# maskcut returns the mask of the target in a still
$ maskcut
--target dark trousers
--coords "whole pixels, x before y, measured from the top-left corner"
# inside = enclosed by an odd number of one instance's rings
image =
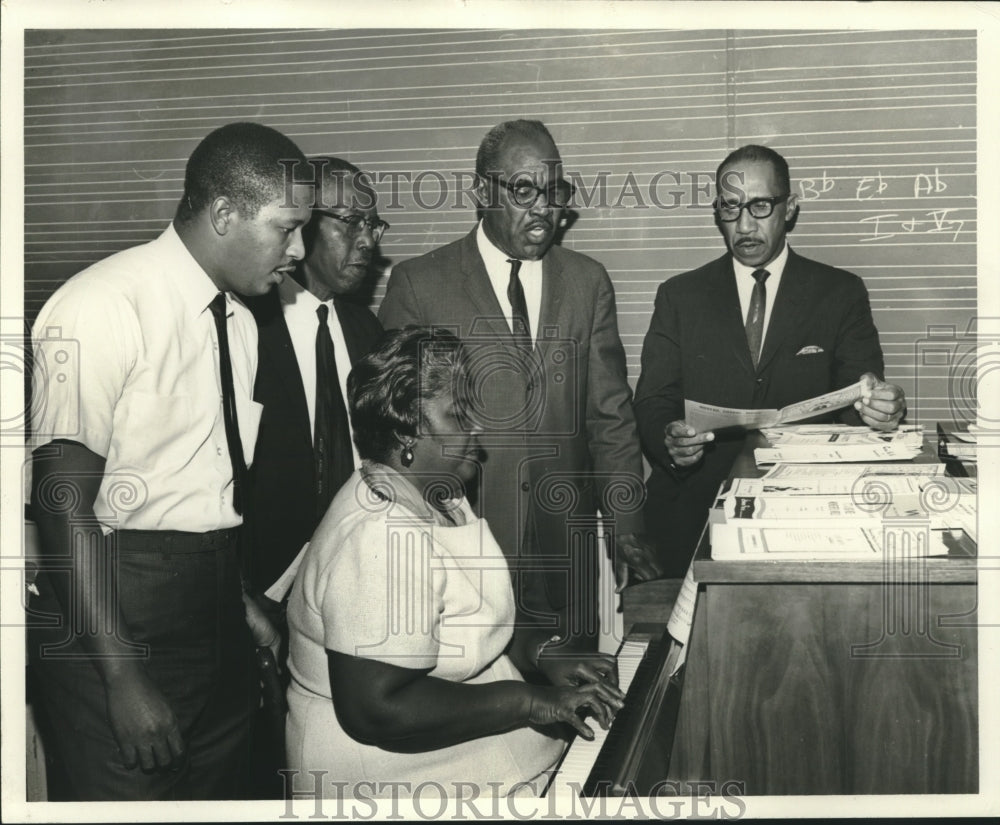
[[[518,611],[517,622],[521,628],[535,628],[563,638],[562,644],[554,646],[553,650],[593,651],[597,649],[599,640],[598,591],[597,579],[599,566],[597,518],[582,520],[580,525],[567,527],[566,556],[554,555],[541,546],[533,514],[529,514],[518,558],[508,561],[516,567],[515,596]]]
[[[279,771],[287,766],[285,754],[285,724],[287,712],[286,690],[290,680],[288,661],[289,634],[286,611],[287,599],[279,603],[261,594],[254,596],[254,600],[281,636],[281,642],[277,662],[278,672],[261,672],[262,702],[255,718],[253,749],[251,763],[251,799],[283,799],[285,795],[285,781]]]
[[[47,570],[36,582],[41,596],[32,599],[28,633],[30,666],[44,718],[42,726],[46,747],[60,764],[54,775],[64,777],[64,787],[53,787],[49,798],[72,800],[238,799],[246,797],[252,715],[260,700],[253,645],[245,620],[237,552],[237,529],[200,534],[168,531],[120,531],[109,537],[108,561],[115,564],[120,610],[128,628],[127,639],[146,648],[142,657],[147,673],[169,702],[177,718],[186,748],[184,762],[176,769],[145,772],[139,767],[125,769],[107,719],[105,690],[97,670],[73,635],[84,632],[63,619],[58,627],[38,627],[43,614],[73,617],[57,602],[47,577],[67,573]]]

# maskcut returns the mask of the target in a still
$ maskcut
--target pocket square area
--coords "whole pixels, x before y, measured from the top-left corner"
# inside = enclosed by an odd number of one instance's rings
[[[822,347],[814,345],[810,345],[802,348],[796,353],[796,356],[815,354],[819,354],[825,351]]]

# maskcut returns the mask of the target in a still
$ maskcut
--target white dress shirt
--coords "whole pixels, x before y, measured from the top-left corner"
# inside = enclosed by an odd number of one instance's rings
[[[282,306],[283,316],[289,331],[303,384],[310,423],[310,433],[314,438],[315,426],[316,394],[316,340],[319,324],[317,310],[321,303],[325,303],[329,309],[328,327],[333,344],[341,395],[348,410],[346,382],[351,369],[351,364],[344,334],[332,299],[322,302],[293,278],[286,277],[278,288]],[[355,470],[360,466],[360,458],[355,447],[352,432],[350,440]]]
[[[507,295],[507,291],[510,279],[511,265],[508,261],[509,256],[492,244],[486,235],[481,221],[477,230],[477,245],[491,283],[510,329],[512,330],[512,307]],[[519,273],[524,293],[533,345],[538,333],[542,290],[542,261],[523,260]]]
[[[748,267],[733,257],[733,264],[743,320],[745,322],[749,311],[753,288],[756,282],[751,273],[759,269],[765,269],[770,273],[765,283],[766,289],[766,298],[761,345],[763,349],[775,299],[788,256],[789,247],[786,240],[782,250],[776,258],[766,266],[760,267]]]
[[[242,520],[232,507],[232,467],[225,434],[216,324],[209,305],[219,291],[171,227],[150,243],[117,253],[69,279],[45,304],[32,330],[35,355],[32,445],[36,447],[58,438],[76,441],[106,459],[104,475],[95,504],[95,513],[107,532],[116,528],[201,532],[237,526]],[[246,463],[252,462],[262,406],[251,399],[257,364],[257,328],[250,311],[227,293],[228,333],[239,429]]]

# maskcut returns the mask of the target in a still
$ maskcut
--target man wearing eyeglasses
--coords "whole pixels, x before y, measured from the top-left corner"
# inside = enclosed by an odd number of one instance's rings
[[[294,273],[268,295],[249,303],[259,329],[259,365],[254,398],[264,405],[259,431],[248,528],[248,575],[256,593],[263,593],[281,576],[311,535],[333,495],[359,464],[346,416],[346,379],[354,362],[367,353],[383,330],[364,302],[352,299],[368,277],[374,251],[388,224],[378,218],[374,195],[361,171],[351,163],[333,156],[309,159],[321,184],[316,190],[312,219],[302,231],[306,254]]]
[[[615,534],[616,574],[624,585],[630,568],[636,581],[658,576],[648,545],[641,538],[641,456],[631,408],[623,348],[618,335],[613,286],[602,264],[554,243],[574,190],[563,178],[561,159],[550,133],[540,121],[503,122],[485,135],[477,154],[475,192],[482,220],[466,237],[394,268],[379,315],[386,329],[413,323],[449,326],[470,344],[471,393],[479,402],[471,413],[482,432],[479,439],[485,450],[478,505],[508,557],[519,607],[518,628],[526,667],[540,667],[552,680],[590,678],[596,673],[586,657],[559,657],[567,651],[594,650],[598,631],[595,545],[584,534],[592,536],[598,507]],[[566,673],[559,676],[549,664],[560,659],[568,664]]]
[[[251,593],[287,639],[282,593],[273,591],[274,600],[263,594],[280,578],[309,539],[335,493],[359,465],[346,412],[346,379],[354,362],[367,353],[383,330],[363,300],[354,299],[368,276],[375,248],[388,225],[377,216],[375,195],[363,173],[351,163],[335,157],[310,158],[316,182],[312,218],[303,230],[305,256],[294,272],[266,296],[248,302],[259,329],[259,365],[253,398],[263,405],[251,484],[246,530],[246,566]],[[282,792],[278,775],[266,777],[277,782],[276,791]]]
[[[740,435],[696,431],[684,421],[684,399],[735,408],[777,408],[855,383],[864,374],[873,374],[875,387],[853,408],[841,412],[839,420],[883,430],[895,429],[906,412],[903,389],[883,381],[883,357],[864,282],[855,275],[799,256],[787,245],[786,234],[798,215],[798,198],[791,192],[788,165],[781,155],[765,146],[746,145],[730,154],[717,169],[715,216],[729,251],[726,255],[696,270],[671,278],[659,287],[651,323],[643,345],[641,374],[636,388],[635,413],[644,448],[653,468],[647,483],[646,517],[668,576],[684,576],[718,485],[728,474],[744,440]],[[835,419],[835,413],[815,421]]]

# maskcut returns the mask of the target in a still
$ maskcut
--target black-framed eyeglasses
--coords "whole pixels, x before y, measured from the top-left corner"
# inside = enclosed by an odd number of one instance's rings
[[[543,188],[537,186],[529,178],[520,178],[515,181],[506,180],[497,173],[487,173],[483,176],[505,187],[514,204],[526,208],[533,206],[544,193],[548,205],[559,207],[564,207],[569,204],[575,191],[575,186],[566,180],[560,179]]]
[[[779,196],[755,198],[745,203],[730,203],[716,199],[713,205],[720,220],[727,222],[733,222],[738,221],[742,212],[745,208],[754,219],[762,219],[770,217],[773,212],[775,205],[786,200],[790,197],[790,192]]]
[[[329,210],[321,209],[313,209],[314,212],[333,218],[345,224],[348,232],[352,236],[357,236],[362,230],[362,226],[366,226],[377,243],[384,234],[386,230],[390,228],[390,224],[383,220],[375,218],[371,219],[363,215],[356,213],[341,215]]]

